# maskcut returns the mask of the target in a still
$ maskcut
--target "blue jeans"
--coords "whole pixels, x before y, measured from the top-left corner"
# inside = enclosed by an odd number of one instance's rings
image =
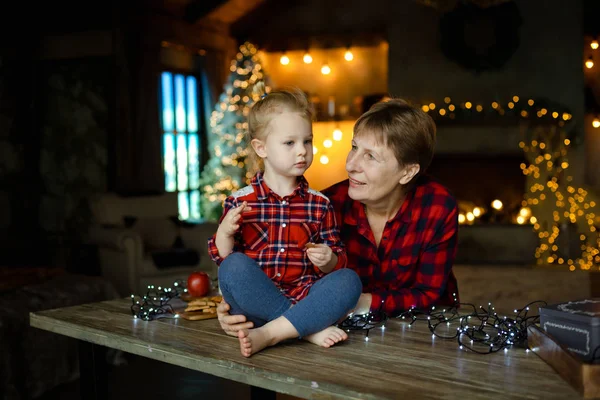
[[[315,282],[310,288],[308,295],[292,307],[292,301],[281,293],[275,284],[267,276],[255,261],[242,253],[232,253],[223,260],[218,271],[219,283],[224,300],[231,306],[230,315],[243,314],[258,327],[281,316],[285,317],[294,327],[298,332],[300,338],[320,331],[333,324],[355,307],[362,290],[362,285],[357,273],[350,269],[342,269],[331,272]]]

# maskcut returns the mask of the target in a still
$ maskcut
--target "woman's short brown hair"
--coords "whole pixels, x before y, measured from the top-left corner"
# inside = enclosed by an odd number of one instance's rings
[[[423,174],[429,166],[433,157],[436,138],[436,125],[430,116],[419,108],[413,106],[401,99],[392,99],[379,102],[375,104],[357,120],[354,126],[354,136],[360,136],[364,134],[370,134],[375,136],[376,140],[391,148],[400,166],[404,166],[412,164],[418,164],[420,168],[418,175]]]

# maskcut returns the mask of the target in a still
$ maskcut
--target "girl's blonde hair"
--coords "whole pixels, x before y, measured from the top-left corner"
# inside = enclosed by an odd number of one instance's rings
[[[292,88],[275,90],[271,91],[267,94],[265,83],[260,81],[253,86],[253,95],[261,97],[251,108],[248,117],[248,138],[247,142],[249,147],[248,157],[251,161],[250,165],[254,167],[255,171],[263,170],[264,166],[261,159],[254,151],[251,145],[252,139],[267,140],[269,123],[275,116],[284,112],[290,112],[297,113],[308,121],[312,123],[314,114],[312,106],[309,102],[304,92],[298,88]]]

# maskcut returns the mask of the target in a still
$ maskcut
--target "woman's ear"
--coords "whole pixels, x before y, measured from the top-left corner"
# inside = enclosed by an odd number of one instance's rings
[[[258,139],[255,138],[251,140],[251,145],[256,153],[260,158],[266,158],[266,151],[264,142]]]
[[[420,167],[419,164],[411,164],[404,168],[405,169],[399,181],[400,185],[405,185],[409,183],[418,173],[420,171]]]

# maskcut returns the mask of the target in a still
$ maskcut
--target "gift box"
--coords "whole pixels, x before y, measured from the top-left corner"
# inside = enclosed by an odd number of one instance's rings
[[[540,320],[540,327],[556,340],[559,343],[583,361],[596,363],[600,362],[600,311],[600,298],[588,299],[573,301],[545,306],[539,308]]]

